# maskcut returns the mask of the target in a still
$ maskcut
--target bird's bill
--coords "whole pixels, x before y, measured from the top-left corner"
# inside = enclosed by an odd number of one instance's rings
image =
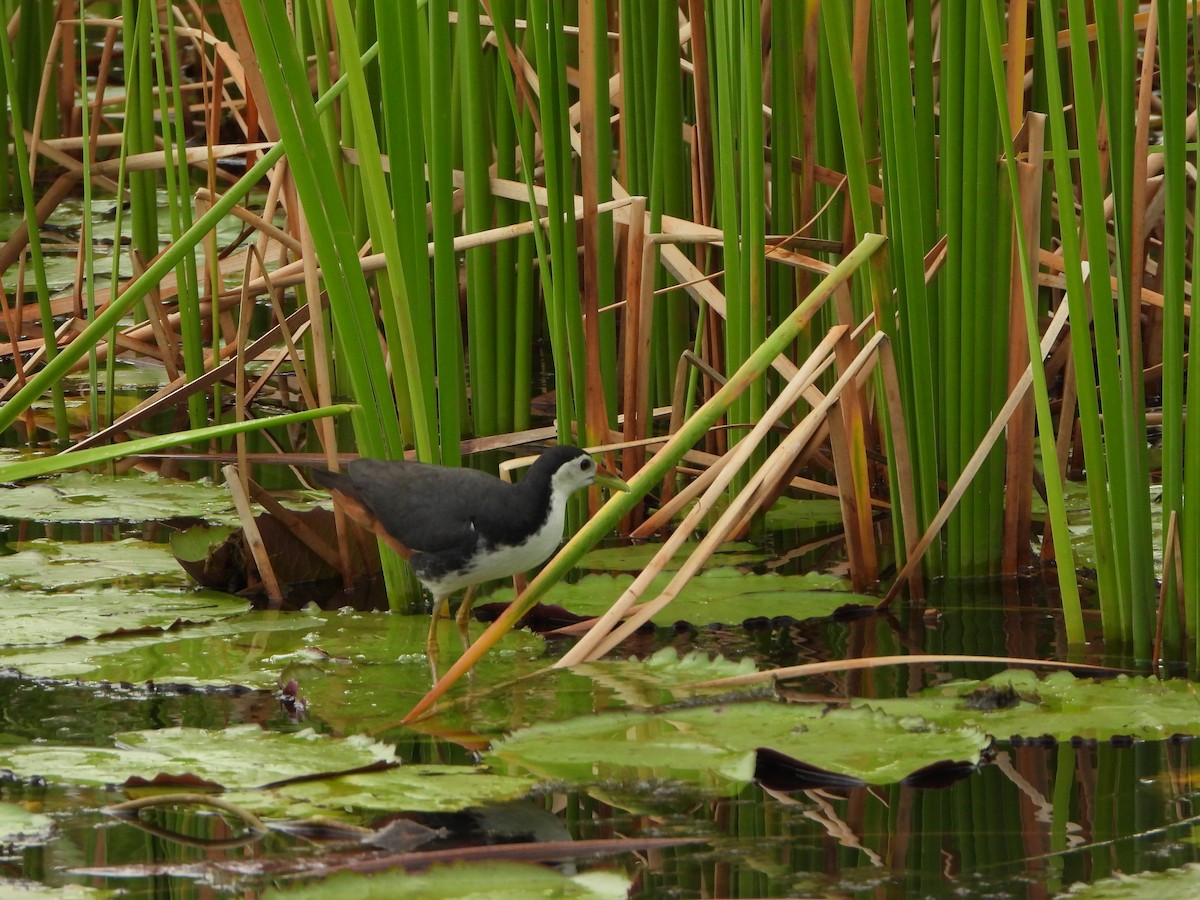
[[[595,478],[595,484],[614,490],[628,492],[631,490],[629,485],[623,480],[614,474],[598,466]]]

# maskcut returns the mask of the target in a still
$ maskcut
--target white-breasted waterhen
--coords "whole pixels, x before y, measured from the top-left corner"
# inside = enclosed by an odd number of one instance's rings
[[[437,657],[437,623],[446,599],[456,591],[533,568],[548,559],[562,539],[567,501],[572,493],[593,483],[597,474],[597,463],[582,449],[558,445],[541,454],[520,482],[512,484],[479,470],[445,467],[415,462],[360,459],[346,464],[345,474],[313,469],[314,480],[329,490],[352,518],[367,528],[409,562],[418,580],[433,594],[433,616],[427,640],[427,652],[434,663]],[[470,590],[457,611],[459,627],[465,630],[470,611]],[[603,480],[625,487],[611,476]]]

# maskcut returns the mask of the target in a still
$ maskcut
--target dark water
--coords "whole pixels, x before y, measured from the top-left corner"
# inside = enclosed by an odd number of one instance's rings
[[[598,867],[622,870],[634,880],[634,897],[1049,897],[1076,882],[1170,868],[1197,859],[1193,822],[1198,750],[1188,741],[1069,743],[999,742],[976,772],[940,790],[905,787],[780,791],[756,782],[732,797],[716,797],[653,778],[588,790],[560,786],[519,802],[452,814],[407,814],[398,808],[394,815],[446,831],[425,849],[522,841],[699,837],[702,843],[559,862],[576,870]],[[24,775],[0,783],[0,799],[51,815],[58,826],[52,838],[21,848],[0,848],[0,875],[7,879],[121,889],[133,897],[207,897],[229,892],[253,897],[275,879],[243,870],[237,877],[210,866],[219,861],[271,860],[342,851],[344,847],[276,833],[240,846],[221,846],[241,830],[215,815],[192,811],[155,812],[142,818],[152,826],[216,843],[196,847],[101,814],[97,809],[125,797],[116,791],[51,788]],[[1062,647],[1058,622],[1041,588],[1031,584],[1015,590],[975,583],[936,586],[928,600],[941,614],[899,607],[891,617],[759,627],[661,631],[641,638],[641,651],[666,644],[757,658],[760,666],[789,664],[840,655],[904,652],[1052,655]],[[273,692],[169,690],[39,683],[11,675],[0,679],[0,741],[104,745],[113,732],[180,725],[214,728],[251,721],[281,731],[298,727],[291,712]],[[788,686],[788,694],[897,696],[954,676],[988,675],[996,669],[975,665],[899,667],[856,676],[828,676]],[[469,763],[471,752],[454,742],[396,729],[387,734],[407,762]],[[138,864],[173,867],[171,875],[130,868],[112,877],[72,875],[68,872]],[[316,714],[304,726],[326,729]],[[208,869],[182,870],[185,863],[208,864]]]

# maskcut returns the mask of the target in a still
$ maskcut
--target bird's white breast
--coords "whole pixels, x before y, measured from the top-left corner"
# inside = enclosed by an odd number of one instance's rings
[[[542,563],[554,552],[562,538],[565,519],[566,497],[557,490],[552,490],[550,507],[544,523],[523,545],[492,544],[481,538],[479,551],[467,567],[452,573],[447,573],[428,586],[437,593],[450,593],[467,586],[505,577],[534,568]]]

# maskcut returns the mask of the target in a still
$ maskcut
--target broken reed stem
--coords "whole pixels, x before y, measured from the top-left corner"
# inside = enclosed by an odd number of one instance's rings
[[[818,431],[821,423],[834,409],[842,394],[856,379],[860,372],[866,372],[877,360],[876,350],[887,338],[883,332],[877,332],[856,356],[823,400],[806,415],[771,454],[765,464],[757,470],[658,597],[640,606],[619,626],[604,637],[589,641],[591,631],[555,667],[568,666],[567,656],[581,656],[586,661],[597,659],[617,646],[671,602],[716,550],[751,512],[756,501],[760,502],[770,494],[759,489],[787,471],[795,457]],[[831,362],[825,345],[834,346],[849,329],[845,326],[837,326],[829,332],[822,344],[808,359],[820,359],[821,364],[810,366],[807,360],[800,374],[788,385],[790,400],[803,390],[804,382],[812,379]],[[761,421],[770,422],[755,442],[755,446],[791,403],[777,411],[782,394]],[[727,465],[722,473],[730,478],[742,467],[754,446],[744,450],[744,458]],[[719,480],[708,491],[715,499],[724,489]],[[748,438],[739,442],[731,452],[737,454],[747,442]],[[575,652],[588,641],[586,656]]]
[[[729,452],[700,499],[685,518],[662,545],[651,561],[603,616],[598,618],[590,631],[553,665],[556,669],[594,658],[608,650],[608,642],[604,639],[630,610],[651,582],[673,557],[716,503],[777,421],[789,411],[806,389],[833,360],[831,355],[836,344],[850,330],[844,326],[834,326],[807,359],[796,375],[785,387],[750,433]]]
[[[891,587],[876,608],[880,610],[886,609],[898,594],[903,585],[916,571],[923,557],[965,493],[1010,419],[1018,408],[1032,382],[1032,362],[1026,369],[960,475],[914,550],[896,577]],[[1062,303],[1042,340],[1040,366],[1067,321],[1067,304]]]

